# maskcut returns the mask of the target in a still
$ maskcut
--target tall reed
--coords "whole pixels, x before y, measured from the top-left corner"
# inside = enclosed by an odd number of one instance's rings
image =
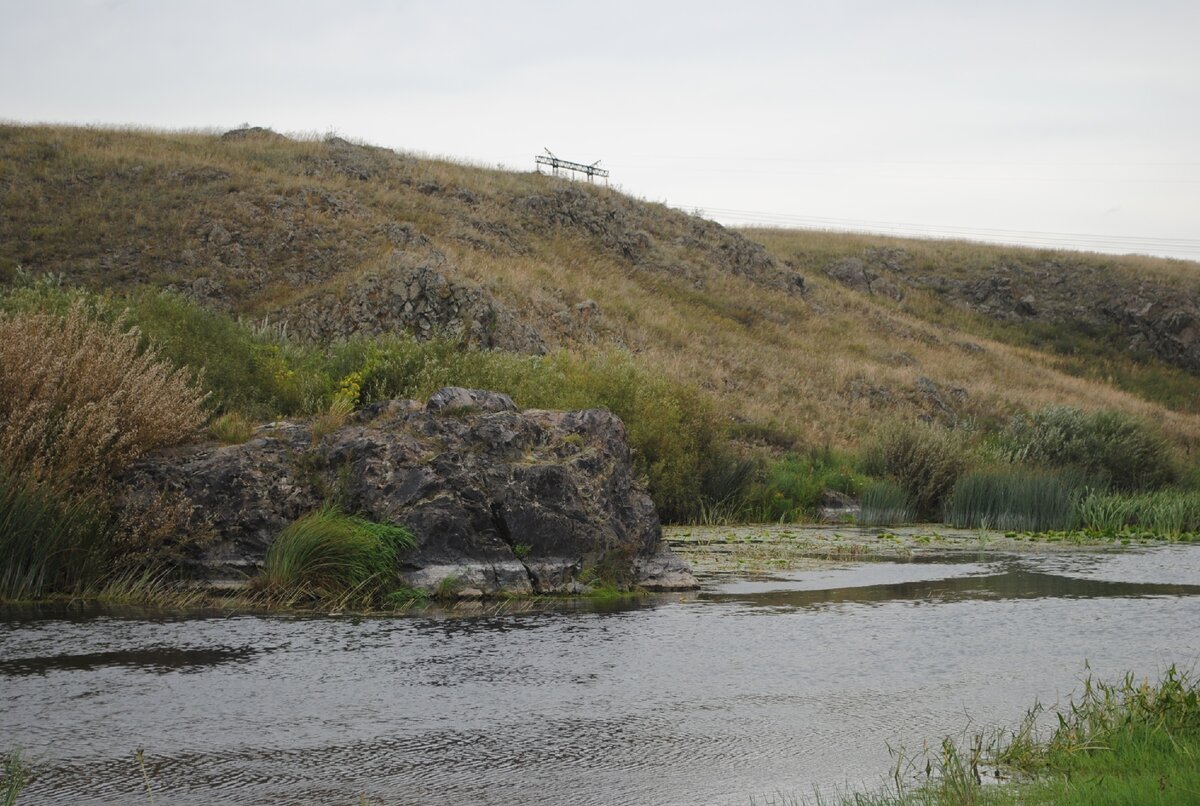
[[[0,599],[18,600],[35,598],[52,592],[73,591],[96,580],[104,571],[110,552],[111,538],[109,527],[98,513],[95,500],[90,498],[75,498],[46,484],[40,484],[11,470],[0,468]]]
[[[1113,535],[1129,530],[1141,531],[1164,537],[1172,538],[1187,534],[1200,533],[1200,493],[1166,490],[1153,493],[1129,495],[1095,493],[1084,496],[1079,503],[1079,510],[1083,525],[1086,529]]]
[[[945,505],[944,518],[948,524],[962,528],[978,528],[1037,532],[1070,529],[1077,525],[1076,503],[1079,487],[1075,480],[1056,474],[1012,468],[968,473],[957,482]]]
[[[861,501],[861,512],[860,523],[865,526],[889,526],[912,522],[916,514],[913,500],[908,491],[899,485],[889,481],[879,481],[869,484],[864,490]]]

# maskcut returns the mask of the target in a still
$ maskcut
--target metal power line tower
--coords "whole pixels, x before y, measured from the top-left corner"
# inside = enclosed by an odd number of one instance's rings
[[[561,159],[556,156],[548,149],[544,149],[547,155],[535,155],[535,162],[538,166],[537,171],[541,173],[541,165],[550,166],[552,174],[556,176],[560,175],[560,171],[569,171],[573,173],[585,174],[589,182],[593,182],[595,177],[605,178],[605,184],[608,184],[609,171],[598,167],[601,161],[599,160],[589,165]]]

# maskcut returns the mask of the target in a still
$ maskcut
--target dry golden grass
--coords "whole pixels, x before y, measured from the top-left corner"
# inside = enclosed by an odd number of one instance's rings
[[[0,315],[0,453],[9,469],[21,471],[36,479],[64,482],[78,488],[90,488],[103,483],[148,450],[189,440],[204,421],[203,398],[187,372],[174,371],[151,350],[139,350],[137,333],[89,318],[81,305],[74,306],[65,318],[49,314]]]
[[[318,289],[335,288],[380,265],[400,225],[425,238],[448,259],[443,271],[487,288],[543,334],[549,345],[587,350],[591,344],[622,344],[665,377],[707,390],[725,417],[797,434],[810,444],[852,448],[885,420],[952,416],[960,426],[989,426],[1017,413],[1053,404],[1116,408],[1152,419],[1189,450],[1200,440],[1200,417],[1149,402],[1104,380],[1068,374],[1060,357],[1006,343],[976,317],[935,308],[936,302],[913,294],[909,308],[847,290],[805,267],[874,245],[893,243],[950,271],[976,271],[1007,248],[954,242],[762,230],[747,233],[783,261],[803,254],[808,292],[796,297],[720,269],[705,252],[687,244],[687,216],[601,188],[587,188],[597,200],[633,210],[641,224],[655,229],[654,261],[634,262],[604,249],[586,231],[532,226],[514,201],[564,187],[563,180],[368,149],[344,157],[320,139],[226,141],[212,134],[2,126],[0,135],[0,250],[0,274],[18,264],[34,270],[62,272],[93,287],[184,286],[201,276],[220,279],[226,303],[237,313],[275,318],[281,308]],[[1192,283],[1195,263],[1088,255],[1116,273],[1153,275],[1184,285]],[[599,313],[582,328],[559,327],[554,317],[589,299],[597,303]],[[961,389],[948,416],[920,389],[932,381],[945,397]],[[213,239],[213,224],[220,224],[231,240]]]

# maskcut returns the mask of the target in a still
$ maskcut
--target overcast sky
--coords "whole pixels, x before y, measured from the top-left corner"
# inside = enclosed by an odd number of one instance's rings
[[[335,133],[381,145],[528,170],[544,146],[562,157],[609,167],[613,183],[636,195],[707,213],[727,223],[762,222],[883,231],[956,233],[1034,243],[1061,243],[1200,258],[1200,2],[1183,2],[754,2],[434,2],[191,0],[0,0],[0,119],[223,129],[249,122],[285,132]]]

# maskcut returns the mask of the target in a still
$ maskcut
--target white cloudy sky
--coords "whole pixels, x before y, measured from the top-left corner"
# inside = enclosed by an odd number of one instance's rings
[[[1200,2],[1187,1],[833,2],[455,2],[187,0],[0,0],[0,119],[225,129],[247,122],[287,132],[331,132],[386,146],[526,169],[545,145],[567,159],[602,162],[627,192],[707,213],[730,224],[754,221],[860,229],[950,233],[1200,258]]]

